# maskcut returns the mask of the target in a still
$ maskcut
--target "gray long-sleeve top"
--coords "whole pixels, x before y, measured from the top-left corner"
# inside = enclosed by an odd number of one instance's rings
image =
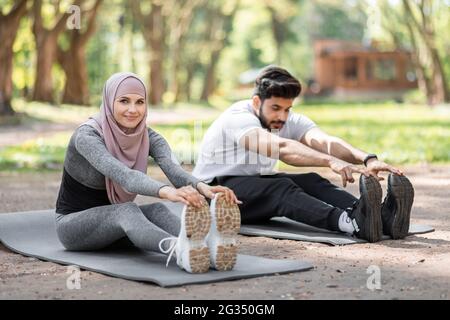
[[[111,155],[107,149],[104,140],[94,128],[88,125],[82,125],[75,131],[70,140],[66,154],[64,163],[64,167],[68,174],[80,183],[88,187],[95,189],[102,190],[106,190],[105,177],[107,177],[120,185],[129,192],[150,196],[158,196],[159,188],[168,185],[159,181],[153,179],[144,173],[129,168]],[[200,181],[185,171],[176,160],[168,144],[164,138],[152,129],[148,128],[150,147],[149,154],[159,166],[174,186],[178,188],[182,186],[191,185],[195,187]]]

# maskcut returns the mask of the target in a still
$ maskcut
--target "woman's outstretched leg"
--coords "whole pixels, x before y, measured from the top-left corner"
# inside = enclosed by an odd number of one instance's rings
[[[210,214],[206,204],[200,208],[186,206],[183,211],[182,221],[173,214],[169,219],[156,209],[162,209],[157,206],[150,206],[145,209],[147,217],[135,203],[129,202],[127,203],[96,207],[86,210],[66,215],[57,215],[56,222],[56,228],[58,236],[65,248],[69,250],[99,250],[111,244],[124,237],[128,237],[135,246],[145,250],[160,252],[169,254],[169,259],[175,253],[178,265],[187,271],[193,273],[207,272],[210,264],[209,252],[205,242],[205,238],[209,230],[210,224]],[[178,232],[177,236],[168,233],[149,220],[147,216],[161,224],[174,233]]]
[[[172,235],[163,230],[148,220],[139,207],[133,202],[109,205],[91,208],[86,210],[65,215],[58,215],[56,221],[56,228],[58,236],[65,248],[69,250],[96,250],[101,249],[126,236],[131,240],[136,247],[146,250],[160,252],[159,244],[162,239],[172,237]],[[170,244],[166,242],[162,246],[166,245],[166,250]]]
[[[181,224],[181,218],[170,210],[161,202],[156,202],[158,203],[153,203],[139,206],[139,207],[147,219],[166,232],[174,236],[178,236],[180,232]]]

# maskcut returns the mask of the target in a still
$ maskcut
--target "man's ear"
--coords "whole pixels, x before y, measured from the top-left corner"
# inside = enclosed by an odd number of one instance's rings
[[[260,111],[259,110],[261,106],[261,100],[259,96],[258,95],[254,95],[252,98],[253,109],[256,111]]]

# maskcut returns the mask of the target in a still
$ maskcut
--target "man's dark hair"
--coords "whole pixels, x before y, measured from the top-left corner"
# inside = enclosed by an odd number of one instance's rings
[[[277,97],[289,99],[293,99],[297,97],[301,92],[301,85],[299,81],[286,70],[282,68],[275,66],[270,65],[262,69],[255,81],[255,86],[254,95],[259,96],[262,101],[263,101],[272,97]]]

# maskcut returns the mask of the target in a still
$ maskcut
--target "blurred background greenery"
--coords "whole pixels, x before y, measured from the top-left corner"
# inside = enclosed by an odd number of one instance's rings
[[[0,0],[0,170],[60,170],[68,140],[76,125],[99,110],[103,83],[113,72],[132,71],[146,79],[149,90],[150,118],[159,114],[191,115],[170,121],[151,122],[151,126],[164,135],[182,162],[192,163],[200,140],[194,138],[194,127],[201,117],[202,132],[231,102],[251,96],[251,85],[257,70],[269,64],[281,65],[298,77],[304,86],[304,94],[296,103],[295,111],[308,115],[326,131],[343,138],[362,149],[379,154],[385,160],[397,164],[420,163],[450,163],[450,109],[449,105],[450,45],[448,34],[450,27],[450,0],[263,0],[165,0],[114,0],[110,1],[92,0],[27,0]],[[312,95],[309,86],[316,79],[314,43],[325,38],[356,43],[371,50],[395,52],[401,50],[409,53],[416,86],[393,100],[381,91],[376,100],[360,95],[355,99],[337,99],[332,95]],[[30,137],[2,143],[2,135],[30,130],[37,124],[48,128],[49,134]],[[76,25],[76,7],[81,8],[79,29],[70,27]],[[57,131],[51,132],[54,125],[61,125]]]

